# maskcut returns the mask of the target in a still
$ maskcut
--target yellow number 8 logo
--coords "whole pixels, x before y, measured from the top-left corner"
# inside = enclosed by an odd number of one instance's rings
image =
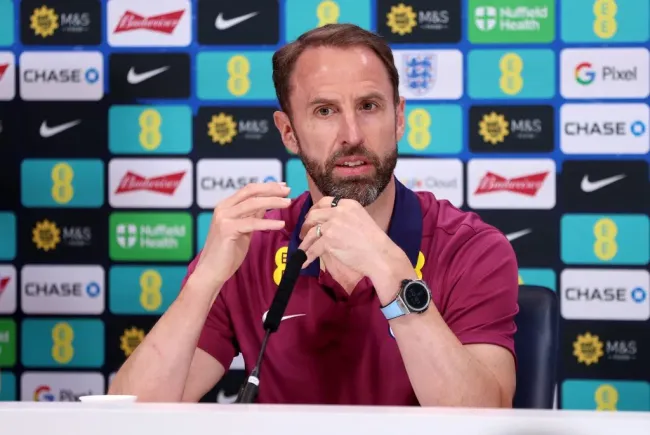
[[[505,94],[511,95],[515,95],[519,93],[523,87],[524,83],[523,78],[521,75],[524,65],[522,58],[515,53],[508,53],[502,57],[499,64],[499,68],[502,74],[500,78],[500,87]]]
[[[243,96],[249,91],[251,84],[248,74],[250,73],[250,63],[246,57],[242,55],[235,55],[227,62],[227,71],[229,75],[227,83],[227,87],[230,93],[235,96]]]
[[[145,149],[151,151],[157,149],[160,145],[162,141],[162,136],[160,129],[162,122],[162,118],[159,112],[153,109],[145,109],[139,117],[139,125],[141,128],[139,139],[141,146]]]
[[[619,397],[617,389],[613,386],[609,384],[603,384],[598,388],[594,394],[594,400],[597,405],[597,410],[602,411],[616,411],[616,407]]]
[[[140,299],[140,303],[143,308],[148,311],[153,311],[159,308],[162,303],[162,298],[161,289],[163,282],[161,275],[156,270],[148,269],[141,274],[139,282],[141,288]]]
[[[66,322],[59,322],[52,328],[52,332],[51,334],[53,343],[51,353],[52,358],[57,362],[61,364],[66,364],[70,362],[74,355],[74,348],[72,344],[74,337],[74,329]]]
[[[337,24],[340,14],[340,9],[337,3],[331,0],[325,0],[320,3],[317,8],[318,27],[320,27],[329,24]]]
[[[616,237],[618,233],[618,227],[612,219],[608,218],[602,218],[597,221],[593,228],[593,232],[595,240],[593,246],[594,255],[602,261],[608,261],[613,259],[616,255],[618,251],[618,246],[616,241]]]
[[[617,13],[617,5],[615,0],[596,0],[593,6],[593,11],[595,18],[593,25],[593,32],[599,37],[603,39],[608,39],[613,37],[617,31],[617,23],[615,16]]]
[[[60,204],[66,204],[70,202],[74,195],[74,189],[72,183],[74,176],[74,171],[68,163],[63,162],[55,165],[51,171],[51,178],[53,182],[51,190],[51,195],[54,201]]]
[[[424,109],[419,108],[412,111],[408,117],[407,123],[410,128],[410,131],[407,138],[411,147],[417,150],[423,150],[430,144],[431,136],[429,129],[431,125],[431,118],[428,112]]]

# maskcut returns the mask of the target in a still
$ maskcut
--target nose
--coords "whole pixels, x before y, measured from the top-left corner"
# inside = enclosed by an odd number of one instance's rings
[[[354,110],[341,117],[340,136],[340,141],[345,146],[357,146],[363,143],[364,138],[357,114]]]

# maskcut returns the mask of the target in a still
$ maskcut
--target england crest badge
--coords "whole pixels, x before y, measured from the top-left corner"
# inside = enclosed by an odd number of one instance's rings
[[[437,57],[433,54],[419,55],[405,54],[403,58],[402,66],[406,80],[407,88],[417,95],[423,95],[430,91],[435,86],[437,67]]]

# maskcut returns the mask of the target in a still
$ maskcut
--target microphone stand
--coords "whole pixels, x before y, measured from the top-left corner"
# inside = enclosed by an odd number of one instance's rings
[[[253,403],[257,397],[259,386],[259,375],[267,343],[272,332],[271,329],[267,329],[265,336],[262,343],[260,352],[257,359],[256,364],[248,378],[247,383],[243,386],[235,403]]]
[[[272,333],[277,331],[279,327],[290,298],[301,270],[301,267],[307,258],[306,254],[303,250],[299,249],[293,253],[287,262],[286,268],[275,296],[263,322],[264,328],[266,331],[255,366],[248,377],[246,384],[241,389],[235,403],[253,403],[257,397],[259,386],[259,376],[262,362],[269,337]]]

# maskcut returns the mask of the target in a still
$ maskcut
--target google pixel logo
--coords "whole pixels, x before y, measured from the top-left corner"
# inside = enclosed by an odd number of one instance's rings
[[[592,64],[588,62],[584,62],[577,65],[574,72],[576,81],[580,84],[585,85],[591,84],[595,80],[596,74],[592,69]]]

